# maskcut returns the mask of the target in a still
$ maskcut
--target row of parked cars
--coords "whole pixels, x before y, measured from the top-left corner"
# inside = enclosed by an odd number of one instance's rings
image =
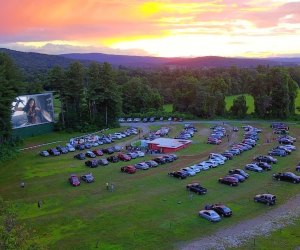
[[[223,127],[219,125],[216,125],[211,127],[212,131],[208,138],[207,143],[209,144],[213,144],[218,145],[222,143],[222,139],[226,134],[226,129]]]
[[[146,170],[147,170],[150,168],[156,167],[159,165],[163,165],[163,164],[172,162],[178,159],[177,155],[173,154],[167,154],[155,158],[151,160],[143,162],[140,162],[133,165],[129,165],[127,166],[121,167],[121,172],[123,172],[131,174],[135,173],[137,169]]]
[[[126,123],[124,122],[131,123],[135,123],[142,122],[146,123],[147,122],[164,121],[177,121],[182,122],[183,120],[183,118],[171,117],[160,117],[158,118],[154,116],[153,117],[135,118],[120,118],[117,120],[121,123]]]
[[[85,157],[92,158],[96,158],[98,156],[103,156],[105,154],[113,154],[115,152],[120,152],[122,148],[120,146],[116,145],[115,146],[107,148],[100,149],[100,148],[92,150],[89,150],[84,153],[79,153],[75,155],[74,154],[74,158],[78,159],[79,160],[83,160],[87,158]]]
[[[197,130],[193,124],[185,124],[183,130],[174,138],[177,139],[182,139],[187,140],[191,139],[194,135],[195,132],[197,132]]]

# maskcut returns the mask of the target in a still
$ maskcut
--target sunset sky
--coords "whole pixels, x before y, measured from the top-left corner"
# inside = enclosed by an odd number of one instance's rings
[[[300,56],[300,1],[268,0],[248,0],[242,1],[226,0],[204,1],[182,0],[149,1],[129,0],[8,0],[1,1],[0,16],[0,47],[8,48],[23,51],[30,51],[53,54],[76,52],[97,52],[114,54],[147,55],[173,57],[179,56],[186,57],[206,56],[210,55],[238,57]]]

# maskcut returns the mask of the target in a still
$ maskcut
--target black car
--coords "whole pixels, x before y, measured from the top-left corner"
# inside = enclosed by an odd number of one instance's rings
[[[198,183],[190,183],[192,184],[188,184],[186,187],[189,191],[194,192],[200,195],[206,194],[207,193],[207,189],[203,187]]]
[[[205,208],[207,210],[213,210],[221,216],[224,217],[228,217],[232,216],[232,212],[231,209],[226,206],[222,204],[215,204],[213,205],[206,205]]]
[[[77,144],[75,147],[75,149],[80,150],[84,150],[85,148],[84,144]]]
[[[281,180],[284,181],[292,182],[296,184],[296,183],[300,183],[300,176],[298,176],[291,172],[283,172],[285,173],[281,173],[273,174],[273,178],[276,180],[281,181]]]
[[[228,152],[225,152],[221,154],[227,158],[227,159],[231,160],[232,159],[234,155],[233,154]]]
[[[85,154],[81,153],[77,154],[73,157],[80,160],[84,160],[85,158]]]
[[[53,149],[49,149],[48,152],[50,155],[59,156],[60,154],[60,152],[55,148],[51,148]]]
[[[62,154],[67,154],[69,152],[67,148],[62,146],[57,146],[56,149]]]
[[[276,164],[277,163],[277,159],[271,156],[266,156],[260,155],[262,156],[259,156],[255,158],[254,157],[254,161],[260,162],[264,162]]]
[[[96,160],[89,160],[85,162],[85,165],[89,167],[94,168],[98,167],[98,161]]]
[[[103,153],[109,154],[113,154],[114,152],[115,151],[111,148],[105,148],[101,151],[103,151]]]
[[[257,202],[263,203],[268,205],[271,206],[269,205],[274,205],[276,202],[276,196],[271,194],[259,194],[254,196],[254,201]]]
[[[162,157],[159,157],[152,159],[159,164],[165,164],[166,162],[166,160]]]
[[[243,170],[241,169],[231,169],[233,170],[229,170],[229,174],[238,174],[244,176],[246,178],[250,177],[248,176],[250,175]]]
[[[100,165],[104,166],[109,164],[110,163],[106,160],[108,159],[103,158],[98,160],[98,165]]]
[[[110,162],[115,163],[119,162],[119,158],[116,156],[110,156],[106,158],[108,159],[107,160]]]
[[[87,183],[91,183],[94,182],[94,178],[92,174],[93,173],[89,173],[89,174],[82,175],[80,178]]]
[[[252,162],[255,164],[260,167],[264,170],[270,171],[271,169],[272,171],[272,166],[266,162]]]
[[[176,171],[168,173],[168,175],[179,179],[185,179],[187,177],[187,173],[185,173],[182,171]]]

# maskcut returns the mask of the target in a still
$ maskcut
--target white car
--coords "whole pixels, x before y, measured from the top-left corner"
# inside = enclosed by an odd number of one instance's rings
[[[188,167],[184,168],[183,168],[180,170],[185,172],[190,176],[195,176],[196,174],[196,172],[190,168]]]
[[[245,169],[248,170],[256,172],[263,172],[263,169],[255,164],[251,163],[253,164],[246,164]]]
[[[216,157],[212,157],[214,158],[210,158],[210,160],[215,162],[219,165],[224,165],[225,164],[224,160],[221,159]]]
[[[198,173],[202,170],[201,169],[199,166],[195,165],[188,167],[197,173]]]
[[[212,166],[213,165],[203,162],[199,162],[201,163],[197,164],[198,168],[199,166],[201,170],[209,170]]]
[[[287,148],[288,149],[292,151],[295,151],[296,150],[296,146],[292,145],[282,145],[281,147]]]
[[[127,136],[125,134],[121,133],[114,133],[115,136],[119,139],[125,138]]]
[[[144,157],[145,155],[145,153],[141,151],[136,151],[136,152],[138,155],[138,157]]]
[[[220,154],[216,153],[210,153],[209,156],[209,158],[216,158],[217,157],[223,160],[224,161],[228,160],[226,157]]]
[[[75,150],[75,149],[72,145],[68,143],[67,145],[66,143],[66,148],[67,148],[69,152],[74,152]]]
[[[212,168],[214,168],[218,166],[218,165],[215,161],[211,160],[207,160],[206,162],[205,160],[205,163],[210,164]]]

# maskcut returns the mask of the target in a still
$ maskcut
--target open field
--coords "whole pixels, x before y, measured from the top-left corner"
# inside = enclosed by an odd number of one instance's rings
[[[202,172],[195,176],[182,180],[175,179],[167,176],[168,172],[190,165],[207,158],[208,153],[222,151],[230,144],[225,142],[217,146],[205,144],[209,130],[209,124],[197,124],[198,131],[193,138],[194,142],[190,147],[178,152],[179,158],[176,162],[167,164],[145,171],[139,171],[133,175],[124,174],[120,172],[120,167],[127,163],[116,163],[94,169],[90,169],[84,166],[84,161],[75,160],[72,153],[62,156],[45,158],[38,156],[38,152],[46,147],[21,152],[18,159],[0,165],[0,192],[4,199],[13,201],[17,212],[22,221],[35,228],[40,241],[52,249],[170,249],[177,247],[179,243],[186,242],[214,232],[220,228],[224,228],[246,219],[253,218],[273,208],[260,204],[254,203],[252,198],[256,193],[273,192],[278,198],[278,206],[299,193],[299,186],[289,183],[273,181],[271,177],[272,173],[289,170],[293,171],[300,157],[299,149],[290,156],[279,159],[279,163],[273,166],[273,171],[261,173],[250,173],[250,179],[235,188],[217,183],[218,178],[223,176],[232,168],[243,167],[246,163],[250,163],[254,155],[266,153],[276,142],[266,143],[266,138],[272,138],[271,130],[267,123],[255,124],[264,130],[258,146],[229,161],[223,166]],[[222,202],[226,204],[232,209],[234,214],[232,218],[227,218],[216,224],[211,223],[197,216],[198,210],[203,209],[205,204]],[[56,133],[30,138],[25,142],[26,146],[60,140],[64,141],[75,135]],[[82,183],[80,187],[73,188],[67,180],[70,173],[83,174],[91,171],[95,177],[95,183],[90,184]],[[204,196],[195,195],[191,197],[185,189],[185,185],[194,181],[200,182],[209,192]],[[300,133],[300,125],[291,126],[291,134],[299,139]],[[174,136],[184,125],[172,125],[170,136]],[[115,192],[107,192],[105,182],[115,183]],[[243,134],[239,132],[231,137],[232,141],[239,140]],[[22,189],[18,186],[21,181],[25,181],[27,187]],[[37,200],[43,200],[42,209],[37,207]],[[286,230],[300,230],[299,224]],[[134,159],[130,163],[136,163],[142,159]],[[288,241],[289,236],[285,234],[283,239]],[[142,160],[154,157],[149,155]],[[295,240],[293,246],[300,243]],[[262,244],[268,245],[261,239]],[[154,124],[152,129],[158,128]],[[299,148],[299,141],[295,145]],[[276,238],[280,234],[275,232]]]
[[[246,103],[248,107],[247,114],[250,114],[254,112],[254,100],[252,96],[248,94],[246,94],[244,95],[246,99]],[[226,106],[226,110],[229,111],[233,104],[233,100],[237,98],[237,97],[241,95],[234,95],[232,96],[226,96],[225,99]]]

